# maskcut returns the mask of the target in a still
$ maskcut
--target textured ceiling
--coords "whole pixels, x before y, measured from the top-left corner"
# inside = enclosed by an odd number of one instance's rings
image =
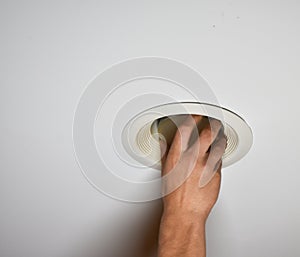
[[[160,201],[138,204],[120,202],[103,195],[91,186],[83,176],[74,156],[72,137],[72,121],[77,102],[88,81],[108,66],[129,58],[148,55],[161,56],[176,59],[193,67],[206,77],[222,105],[239,113],[248,121],[254,131],[254,143],[250,152],[243,160],[224,170],[220,199],[209,219],[207,226],[208,256],[221,257],[227,256],[246,257],[258,256],[287,257],[299,256],[300,220],[299,196],[300,164],[299,157],[300,131],[299,110],[300,1],[241,1],[0,1],[0,98],[1,102],[0,115],[0,184],[0,255],[12,257],[83,257],[103,257],[150,256],[155,249],[157,230],[161,208]]]

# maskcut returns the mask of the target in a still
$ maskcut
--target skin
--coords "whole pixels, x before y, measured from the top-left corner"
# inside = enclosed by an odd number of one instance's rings
[[[162,155],[162,176],[166,175],[172,172],[184,173],[188,170],[191,172],[187,179],[174,191],[163,197],[164,208],[160,224],[158,257],[206,257],[205,236],[205,227],[206,221],[211,211],[217,200],[220,188],[221,178],[221,170],[222,164],[221,159],[226,147],[226,138],[223,132],[223,128],[220,122],[216,120],[212,120],[200,131],[196,141],[192,144],[189,143],[192,132],[195,131],[196,126],[204,117],[197,115],[189,116],[178,128],[172,143],[169,147],[162,139],[160,142]],[[201,180],[205,182],[203,187],[199,187],[199,180],[201,186]],[[162,187],[168,187],[168,180]]]

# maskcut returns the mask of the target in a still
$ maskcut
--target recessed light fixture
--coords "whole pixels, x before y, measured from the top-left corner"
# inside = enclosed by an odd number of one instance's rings
[[[181,103],[171,103],[158,106],[143,111],[128,122],[123,131],[122,136],[123,145],[127,152],[130,156],[144,165],[157,169],[161,169],[160,159],[159,132],[165,135],[167,142],[173,136],[177,128],[173,123],[180,124],[185,114],[190,114],[206,116],[220,120],[224,127],[224,132],[227,138],[227,146],[224,154],[222,158],[224,168],[236,162],[245,156],[250,149],[253,141],[253,137],[251,129],[244,119],[232,111],[216,105],[197,102],[183,102]]]
[[[84,174],[90,183],[102,192],[117,199],[138,202],[142,202],[160,198],[175,190],[183,182],[185,178],[177,180],[176,173],[172,172],[165,176],[161,176],[159,132],[170,141],[175,131],[173,121],[177,124],[183,116],[190,114],[206,116],[220,120],[224,126],[224,131],[228,139],[228,144],[223,159],[223,167],[229,166],[246,155],[252,144],[252,133],[250,128],[242,118],[233,112],[221,107],[216,96],[206,80],[194,69],[178,61],[160,57],[142,57],[124,61],[115,65],[101,73],[89,83],[78,103],[74,117],[73,128],[74,147],[77,159]],[[166,191],[161,191],[161,184],[168,179],[177,181]],[[199,180],[199,186],[204,184]]]

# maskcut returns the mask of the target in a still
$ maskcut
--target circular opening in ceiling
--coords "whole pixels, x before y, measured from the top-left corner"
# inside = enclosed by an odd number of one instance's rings
[[[199,132],[208,121],[208,117],[220,120],[224,128],[224,133],[227,138],[227,146],[224,154],[222,158],[223,168],[236,162],[246,155],[252,144],[253,138],[251,129],[245,121],[238,115],[231,111],[221,107],[209,104],[194,102],[196,103],[175,103],[158,106],[145,111],[141,113],[128,122],[123,132],[122,138],[123,144],[128,154],[136,160],[145,165],[157,169],[161,169],[160,162],[161,157],[159,141],[160,136],[170,145],[176,132],[177,128],[186,118],[189,114],[206,116],[197,126],[198,130],[191,135],[190,144],[197,138]]]

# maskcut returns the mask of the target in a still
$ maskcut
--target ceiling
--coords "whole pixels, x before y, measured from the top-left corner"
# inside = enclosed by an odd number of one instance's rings
[[[146,203],[131,203],[115,200],[97,191],[83,176],[74,154],[72,136],[72,122],[77,103],[87,83],[101,71],[117,62],[139,56],[160,56],[175,59],[196,69],[209,81],[222,106],[234,110],[244,117],[253,129],[254,141],[252,149],[244,159],[224,170],[220,197],[207,223],[208,256],[221,257],[225,256],[250,257],[254,256],[291,257],[299,256],[300,220],[299,194],[300,166],[299,152],[300,136],[299,105],[300,1],[279,1],[127,1],[31,1],[0,1],[0,8],[0,98],[1,102],[0,115],[0,184],[0,255],[14,257],[62,257],[104,257],[155,256],[155,247],[161,208],[160,200]]]

